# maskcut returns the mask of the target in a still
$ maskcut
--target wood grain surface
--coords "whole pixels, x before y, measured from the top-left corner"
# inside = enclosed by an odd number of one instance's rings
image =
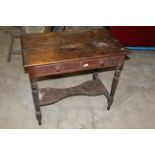
[[[23,35],[22,38],[23,60],[24,58],[24,67],[42,65],[58,63],[62,62],[66,62],[91,58],[101,58],[111,56],[120,56],[125,54],[125,49],[114,40],[109,33],[105,30],[100,29],[96,29],[94,30],[85,31],[73,32],[53,32],[41,34],[35,34]]]

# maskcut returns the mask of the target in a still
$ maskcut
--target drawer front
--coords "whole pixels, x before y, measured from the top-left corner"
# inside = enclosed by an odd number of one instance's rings
[[[100,68],[103,68],[116,66],[120,63],[122,64],[124,59],[122,58],[124,57],[111,57],[109,58],[101,58],[91,59],[83,60],[72,62],[61,63],[55,64],[51,64],[47,65],[37,66],[34,68],[35,72],[35,75],[38,76],[53,75],[65,73],[73,72],[77,71],[88,70]]]
[[[120,65],[123,64],[124,58],[125,57],[121,57],[120,56],[116,57],[102,58],[97,59],[87,60],[81,62],[81,71],[83,68],[83,70],[87,69],[85,70],[89,69],[102,68],[110,67],[114,67],[120,64]]]
[[[39,66],[35,67],[35,75],[38,76],[53,75],[64,73],[68,72],[72,72],[80,69],[80,63],[78,62],[73,63],[73,62],[71,63],[64,63],[54,64]]]
[[[85,60],[80,62],[81,70],[85,70],[97,68],[104,67],[104,64],[106,60],[105,58],[103,59],[97,59]]]

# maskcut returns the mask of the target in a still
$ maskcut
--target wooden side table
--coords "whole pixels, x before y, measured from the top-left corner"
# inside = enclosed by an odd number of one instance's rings
[[[99,29],[95,30],[84,31],[74,32],[56,32],[40,34],[34,34],[24,35],[22,38],[22,46],[24,66],[27,71],[29,75],[36,114],[39,125],[41,124],[42,117],[40,107],[54,103],[66,97],[77,95],[86,95],[90,96],[103,95],[107,98],[107,110],[109,110],[113,102],[114,96],[117,86],[121,70],[123,66],[125,58],[125,48],[120,45],[116,42],[113,39],[107,31],[103,29]],[[38,89],[37,82],[37,78],[44,76],[62,74],[66,73],[82,71],[86,71],[87,70],[92,70],[93,74],[93,79],[85,82],[79,85],[74,87],[61,89],[53,88],[42,88]],[[115,71],[110,93],[107,90],[104,85],[99,78],[95,70],[102,68],[109,69],[113,68]]]

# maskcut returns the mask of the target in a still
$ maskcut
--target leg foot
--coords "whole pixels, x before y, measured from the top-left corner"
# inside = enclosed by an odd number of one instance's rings
[[[41,125],[42,125],[42,123],[39,119],[38,121],[38,124]]]
[[[110,110],[110,106],[108,104],[107,110]]]
[[[94,72],[93,75],[93,80],[94,80],[98,79],[98,75],[97,72]]]
[[[111,97],[110,96],[107,100],[107,105],[108,103],[107,110],[110,110],[110,108],[113,102],[113,98]]]
[[[42,117],[41,112],[36,112],[36,117],[38,121],[38,124],[41,125],[42,125]]]

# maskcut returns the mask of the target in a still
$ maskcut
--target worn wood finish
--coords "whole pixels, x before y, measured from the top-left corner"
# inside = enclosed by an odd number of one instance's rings
[[[77,32],[54,32],[50,33],[38,34],[25,35],[22,39],[23,43],[24,65],[25,67],[30,66],[34,66],[41,65],[50,64],[67,61],[73,61],[81,59],[85,59],[97,57],[98,58],[112,56],[122,56],[122,55],[125,51],[125,49],[117,44],[109,34],[107,31],[100,29],[98,30],[83,31]]]
[[[36,34],[24,35],[22,38],[22,44],[23,54],[24,66],[27,70],[29,74],[31,83],[32,91],[36,113],[36,116],[39,124],[41,124],[42,115],[41,117],[40,105],[42,106],[54,103],[66,97],[77,95],[90,95],[94,96],[102,94],[106,96],[108,105],[106,110],[109,110],[113,102],[114,97],[118,83],[120,72],[124,62],[125,56],[125,48],[118,44],[110,35],[106,30],[96,29],[98,30],[94,30],[75,32],[56,32],[41,34]],[[70,88],[59,89],[55,88],[44,88],[38,89],[37,85],[36,80],[39,77],[50,75],[54,75],[74,72],[81,71],[85,71],[88,70],[96,70],[93,74],[93,80],[88,81],[78,86]],[[110,67],[116,69],[113,80],[110,93],[109,94],[105,86],[101,82],[97,74],[96,69],[104,68],[106,69]]]
[[[76,86],[69,88],[60,89],[54,88],[43,88],[39,90],[40,101],[40,105],[42,106],[52,104],[64,98],[71,96],[82,95],[88,96],[92,96],[105,95],[108,99],[110,96],[108,92],[102,82],[98,79],[94,80],[90,80],[83,83],[77,86]]]
[[[115,66],[120,64],[124,59],[124,57],[122,56],[116,56],[118,57],[100,58],[82,59],[67,62],[57,63],[55,64],[41,65],[33,67],[36,76],[39,77],[50,75],[56,75],[64,73],[68,73],[80,71],[83,71],[95,69],[111,67],[115,67]]]
[[[9,29],[5,32],[8,33],[10,35],[11,39],[9,47],[8,56],[8,62],[12,61],[11,60],[12,54],[20,54],[21,50],[19,50],[15,51],[13,48],[13,47],[15,40],[16,39],[20,39],[21,41],[21,36],[27,33],[26,32],[25,26],[13,26],[9,27]],[[52,26],[47,26],[46,28],[45,26],[45,31],[43,32],[50,32],[50,31],[52,28]]]

